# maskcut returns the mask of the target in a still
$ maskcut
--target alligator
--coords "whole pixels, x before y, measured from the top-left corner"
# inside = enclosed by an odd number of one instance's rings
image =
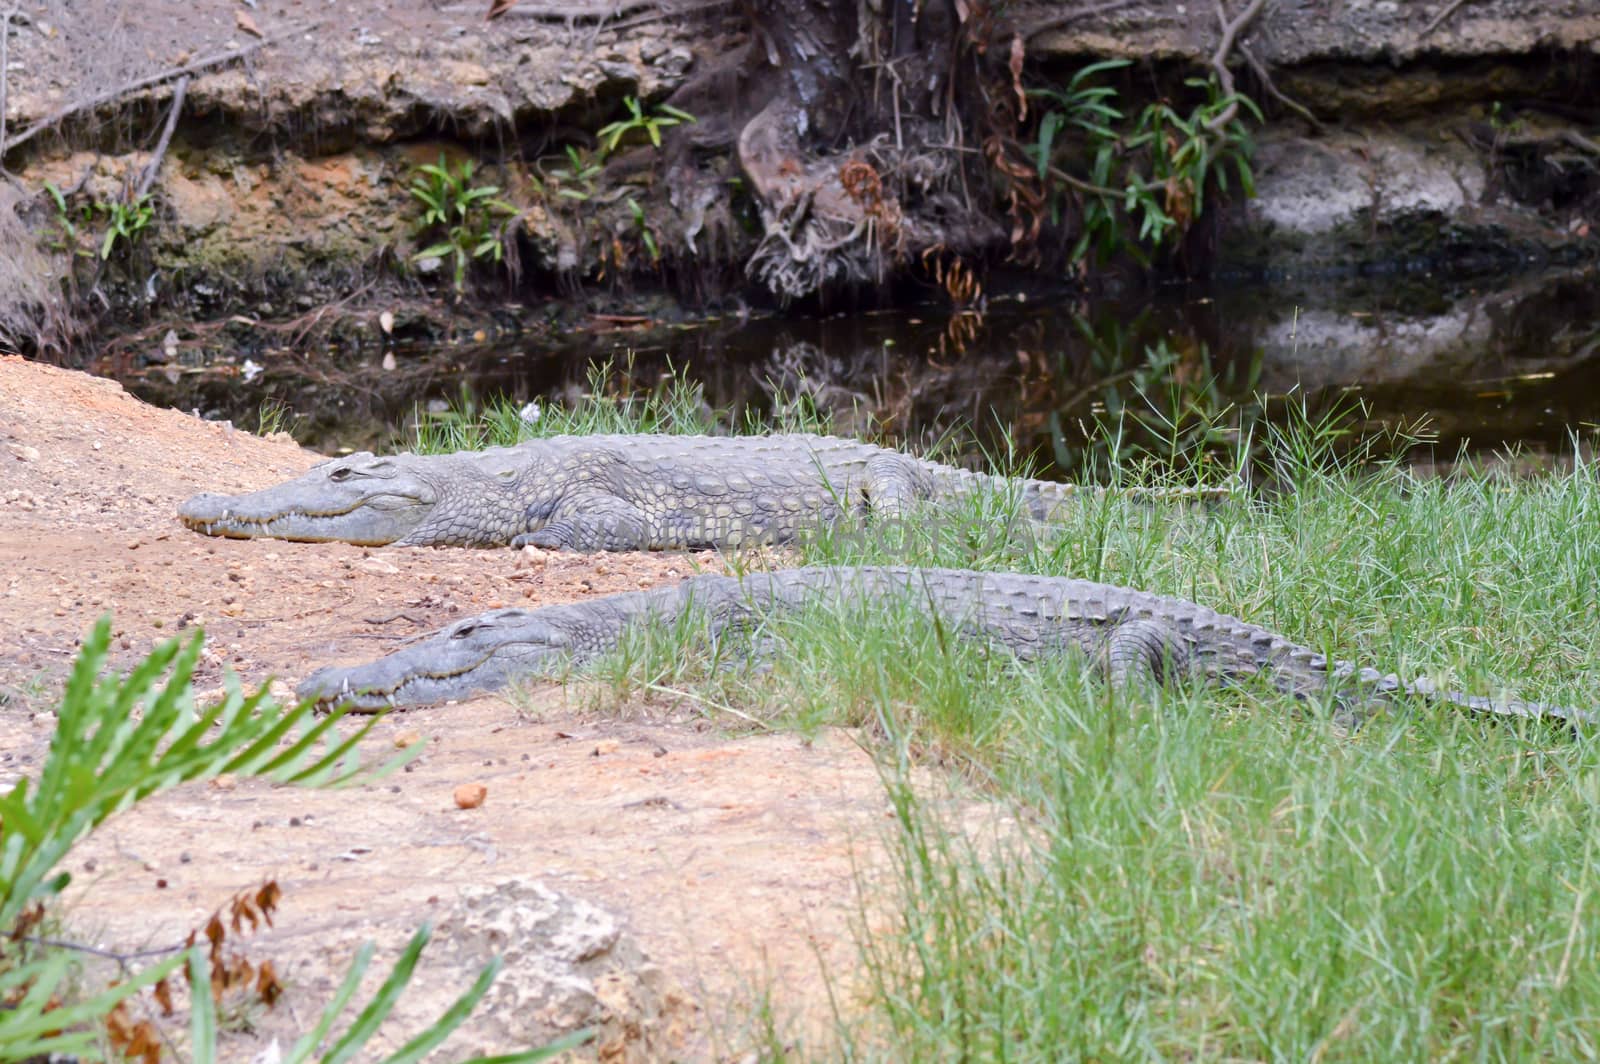
[[[1442,689],[1425,679],[1406,680],[1346,661],[1334,661],[1265,628],[1179,598],[1073,578],[911,567],[810,567],[732,576],[701,574],[673,586],[533,609],[501,609],[464,619],[402,650],[364,665],[318,669],[298,687],[299,697],[366,711],[458,699],[526,677],[558,675],[612,650],[628,628],[645,623],[669,623],[688,615],[715,639],[751,627],[774,613],[810,606],[878,605],[899,598],[951,632],[1004,647],[1021,660],[1074,649],[1100,664],[1114,685],[1170,681],[1189,674],[1217,685],[1229,685],[1259,673],[1279,689],[1303,699],[1328,691],[1342,723],[1358,724],[1367,706],[1410,694],[1475,713],[1593,725],[1597,713],[1531,702],[1497,700]]]
[[[561,436],[476,452],[433,455],[360,453],[322,462],[292,481],[245,495],[198,494],[181,505],[178,516],[190,529],[218,536],[421,546],[531,546],[571,550],[683,550],[792,542],[802,531],[835,523],[842,514],[898,515],[914,502],[959,497],[985,487],[1017,491],[1032,520],[1043,521],[1085,489],[1067,484],[973,473],[855,440],[804,434],[751,437],[644,435]],[[1180,489],[1174,492],[1150,491],[1152,497],[1216,497],[1227,489]]]

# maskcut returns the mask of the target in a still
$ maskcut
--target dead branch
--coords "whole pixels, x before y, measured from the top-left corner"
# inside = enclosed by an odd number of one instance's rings
[[[186,74],[179,78],[175,85],[171,105],[167,119],[151,159],[140,178],[134,197],[135,202],[143,198],[148,192],[156,177],[172,136],[184,101],[191,76]]]
[[[1438,13],[1422,30],[1419,37],[1426,37],[1468,1],[1466,0],[1454,0]]]
[[[1550,135],[1509,135],[1498,138],[1498,146],[1502,148],[1530,148],[1542,149],[1561,142],[1586,154],[1600,157],[1600,144],[1574,129],[1566,129]]]
[[[660,0],[616,0],[610,3],[576,4],[546,3],[522,3],[517,0],[499,0],[491,6],[487,19],[495,19],[506,16],[555,21],[573,22],[592,19],[597,20],[618,19],[646,9],[660,7]]]
[[[181,66],[168,69],[60,108],[38,120],[8,141],[0,141],[0,160],[11,150],[31,140],[45,130],[72,116],[110,103],[128,95],[173,79],[195,74],[240,60],[272,42],[309,27],[302,27],[272,35],[240,48],[210,55]]]

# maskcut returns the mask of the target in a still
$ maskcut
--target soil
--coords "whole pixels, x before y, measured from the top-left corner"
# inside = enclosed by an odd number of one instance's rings
[[[735,1057],[750,1044],[746,1018],[770,988],[779,1029],[813,1042],[831,1021],[824,967],[837,977],[851,969],[858,875],[875,864],[887,803],[872,759],[849,733],[735,735],[691,704],[639,703],[602,715],[556,685],[539,685],[512,701],[489,697],[391,715],[378,724],[368,750],[381,758],[410,732],[427,739],[427,751],[404,773],[353,791],[298,790],[242,780],[183,787],[118,816],[72,853],[67,936],[119,951],[178,942],[235,892],[274,877],[286,893],[276,929],[248,941],[251,958],[272,960],[290,987],[289,1003],[229,1034],[229,1057],[248,1059],[325,1000],[358,941],[375,937],[391,949],[424,920],[446,918],[464,892],[514,881],[538,882],[611,912],[642,955],[655,1005],[631,1018],[608,1005],[579,1020],[602,1023],[606,1059]],[[264,439],[134,400],[108,381],[0,356],[0,625],[13,636],[0,665],[0,786],[38,769],[53,730],[52,708],[80,637],[103,612],[115,615],[115,664],[129,668],[153,643],[204,625],[208,645],[195,690],[215,690],[230,667],[252,688],[277,675],[295,682],[316,664],[369,659],[457,617],[504,604],[561,602],[664,582],[722,563],[715,555],[548,555],[205,539],[175,520],[175,505],[195,490],[250,490],[295,474],[319,458],[284,438]],[[411,1000],[439,1011],[471,982],[472,966],[447,948],[426,955]],[[457,809],[452,792],[464,783],[488,788],[481,808]]]

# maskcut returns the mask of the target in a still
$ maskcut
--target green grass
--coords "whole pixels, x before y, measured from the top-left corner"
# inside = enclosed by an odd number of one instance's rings
[[[479,400],[466,390],[442,412],[414,411],[413,437],[402,446],[417,453],[442,453],[514,445],[526,440],[561,435],[627,434],[762,434],[774,432],[830,432],[830,420],[805,397],[781,404],[782,416],[775,421],[760,419],[750,412],[740,415],[711,406],[701,385],[680,372],[669,372],[649,387],[639,388],[631,364],[616,370],[607,362],[590,368],[587,389],[571,404],[549,401],[520,404],[502,396]]]
[[[792,1048],[765,1038],[768,1053],[825,1059],[1016,1060],[1195,1058],[1292,1060],[1579,1059],[1600,1055],[1599,740],[1533,724],[1488,722],[1412,699],[1349,735],[1331,723],[1329,704],[1297,702],[1265,686],[1111,692],[1078,660],[1019,664],[952,639],[907,603],[841,610],[812,609],[769,623],[752,637],[776,648],[766,669],[751,666],[734,645],[701,646],[694,623],[634,634],[595,674],[613,703],[675,690],[730,727],[859,727],[880,757],[895,816],[887,828],[892,874],[863,887],[859,971],[835,973],[841,1044]],[[1417,478],[1396,462],[1335,459],[1335,423],[1304,421],[1238,445],[1267,470],[1273,489],[1205,508],[1095,496],[1046,531],[1028,528],[1004,490],[981,495],[935,518],[837,526],[800,546],[803,562],[941,565],[1080,576],[1183,596],[1268,626],[1327,653],[1481,692],[1600,707],[1600,471],[1581,462],[1569,473],[1516,479],[1467,470],[1446,479]],[[598,376],[585,403],[514,432],[727,431],[732,427],[680,381],[636,401],[609,397]],[[975,804],[986,813],[957,822],[949,812]],[[1130,462],[1112,473],[1136,479],[1148,472]]]
[[[897,813],[889,836],[895,875],[867,894],[860,923],[865,998],[841,1007],[843,1053],[863,1059],[1570,1059],[1600,1054],[1599,741],[1534,724],[1488,722],[1412,699],[1350,736],[1332,724],[1329,704],[1296,702],[1262,684],[1224,691],[1192,686],[1161,692],[1113,692],[1075,660],[1026,665],[958,643],[911,608],[875,602],[864,610],[807,610],[758,634],[779,647],[764,672],[727,650],[691,649],[693,626],[639,635],[600,669],[600,680],[623,699],[644,690],[684,690],[731,726],[746,716],[777,727],[861,726],[873,739]],[[1600,471],[1580,462],[1571,473],[1516,479],[1469,471],[1445,480],[1416,478],[1395,462],[1359,467],[1333,459],[1326,438],[1307,427],[1269,432],[1265,447],[1284,490],[1202,508],[1095,497],[1045,535],[1023,535],[1003,491],[973,500],[962,513],[883,527],[840,527],[805,543],[806,563],[912,563],[1074,575],[1180,595],[1267,625],[1335,656],[1446,681],[1465,690],[1600,707]],[[1000,827],[989,833],[956,830],[939,787],[909,785],[911,765],[933,766],[957,795],[990,803]]]

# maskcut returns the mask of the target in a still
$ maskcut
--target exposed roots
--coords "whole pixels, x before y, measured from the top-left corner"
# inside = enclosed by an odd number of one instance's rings
[[[53,266],[38,248],[35,237],[17,214],[27,199],[10,180],[0,180],[0,351],[29,349],[39,353],[63,349],[74,336],[77,326],[64,298]]]

